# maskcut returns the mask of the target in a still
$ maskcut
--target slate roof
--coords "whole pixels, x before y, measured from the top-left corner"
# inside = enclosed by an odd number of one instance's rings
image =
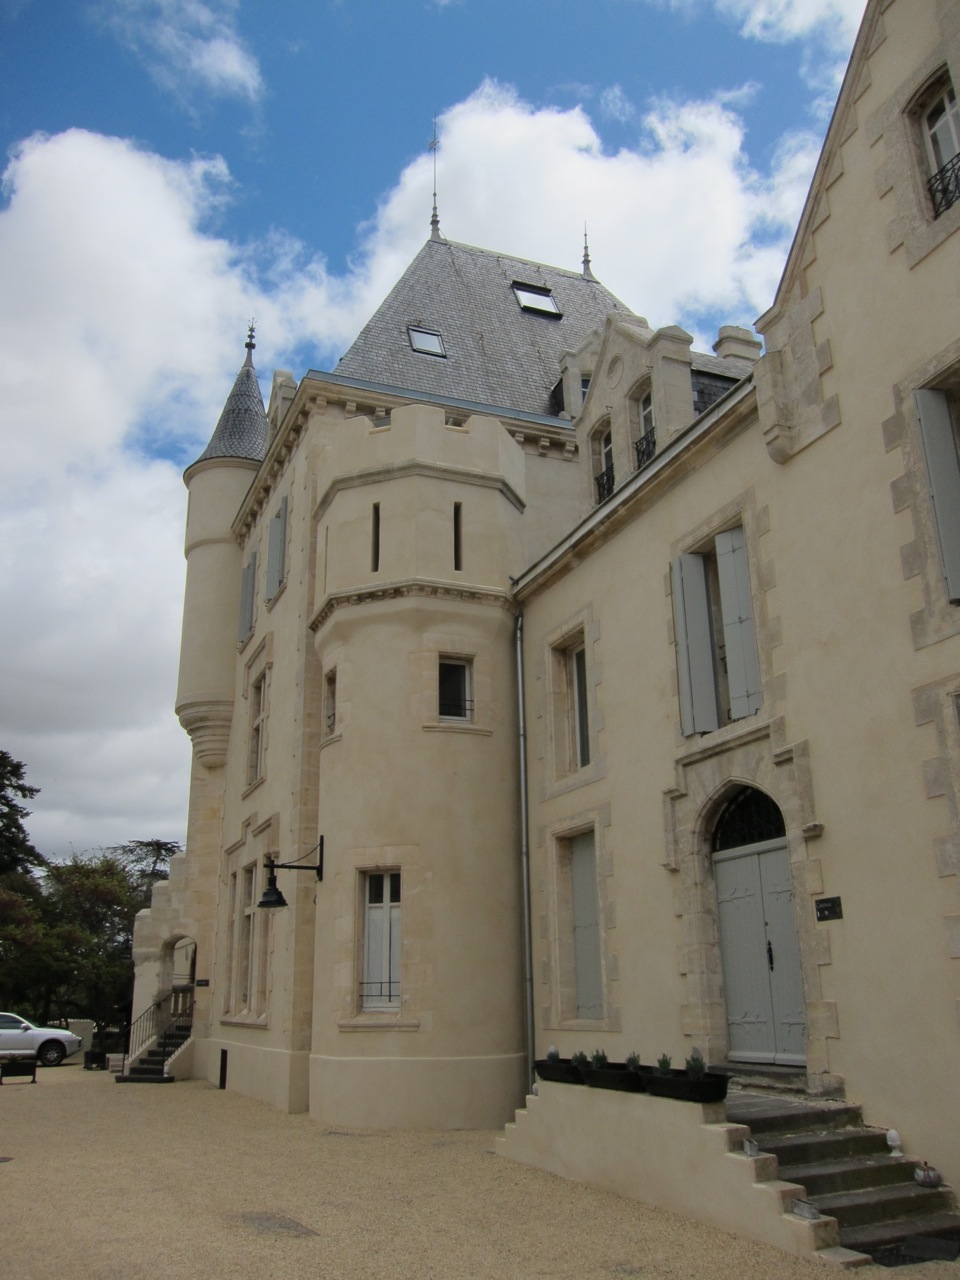
[[[425,245],[336,367],[336,374],[414,391],[550,416],[550,394],[560,375],[559,359],[564,351],[575,349],[594,329],[601,329],[609,312],[616,311],[628,316],[633,313],[601,284],[585,275],[441,239],[430,239]],[[550,290],[562,314],[560,319],[522,310],[511,286],[514,281]],[[410,324],[441,333],[446,357],[413,351],[407,329]]]
[[[269,432],[269,425],[252,359],[253,344],[252,339],[247,342],[247,355],[228,397],[209,443],[196,462],[219,458],[237,458],[263,461]]]

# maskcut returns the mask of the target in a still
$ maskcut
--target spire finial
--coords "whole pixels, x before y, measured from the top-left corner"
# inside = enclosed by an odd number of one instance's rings
[[[582,268],[582,273],[583,277],[589,280],[595,280],[591,267],[591,263],[588,242],[587,227],[585,222],[584,229],[584,248]]]
[[[248,325],[248,331],[247,340],[245,346],[247,353],[244,363],[245,366],[253,367],[253,362],[252,353],[256,346],[255,339],[255,321],[252,317]]]
[[[431,240],[438,241],[442,239],[440,228],[437,204],[437,153],[439,146],[439,140],[437,134],[437,118],[435,115],[433,136],[428,148],[433,154],[433,204],[431,220]]]

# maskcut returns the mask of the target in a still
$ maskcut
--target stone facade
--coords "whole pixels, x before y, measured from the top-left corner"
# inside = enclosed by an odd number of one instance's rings
[[[337,372],[275,375],[262,452],[207,455],[189,470],[188,575],[178,712],[196,747],[186,854],[137,925],[138,1009],[164,988],[163,956],[184,937],[197,942],[194,1071],[215,1080],[226,1053],[227,1085],[336,1125],[500,1126],[530,1085],[528,1054],[604,1047],[612,1060],[702,1051],[712,1063],[790,1070],[808,1091],[862,1103],[867,1122],[899,1129],[911,1153],[957,1181],[955,1076],[960,1045],[960,602],[948,566],[959,523],[944,505],[942,462],[931,463],[929,405],[949,424],[960,382],[958,201],[935,218],[926,186],[925,109],[960,73],[960,4],[955,0],[871,0],[777,297],[759,322],[765,353],[744,330],[722,329],[713,353],[697,353],[682,328],[653,329],[583,275],[512,261],[485,276],[494,256],[432,239],[416,261],[442,273],[445,256],[468,253],[472,285],[488,307],[501,284],[512,348],[532,387],[523,405],[483,404],[457,387],[457,329],[413,267]],[[258,909],[267,859],[313,864],[324,836],[324,874],[277,871],[286,909]],[[779,826],[734,833],[755,792]],[[758,892],[760,934],[737,924]],[[769,983],[772,1014],[750,1001]],[[419,388],[416,359],[434,362]],[[381,354],[395,330],[403,351]]]

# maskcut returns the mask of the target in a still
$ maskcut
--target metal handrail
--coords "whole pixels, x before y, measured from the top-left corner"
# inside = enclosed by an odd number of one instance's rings
[[[158,1041],[171,1030],[192,1027],[194,1003],[192,992],[175,991],[167,994],[155,1002],[131,1024],[127,1049],[124,1055],[121,1072],[125,1074],[128,1061],[140,1055],[152,1040]]]
[[[614,488],[614,465],[611,464],[595,477],[597,492],[597,502],[601,503],[611,496]]]
[[[928,188],[933,203],[934,217],[938,217],[960,199],[960,152],[953,157],[935,174],[928,181]]]
[[[655,430],[651,429],[638,438],[635,443],[637,470],[641,470],[654,458],[656,450],[656,439]]]

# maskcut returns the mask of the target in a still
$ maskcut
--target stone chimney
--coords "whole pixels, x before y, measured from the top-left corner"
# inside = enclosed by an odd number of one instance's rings
[[[762,353],[762,344],[749,329],[733,325],[720,326],[717,340],[713,345],[713,352],[720,358],[734,357],[754,361],[758,360]]]

